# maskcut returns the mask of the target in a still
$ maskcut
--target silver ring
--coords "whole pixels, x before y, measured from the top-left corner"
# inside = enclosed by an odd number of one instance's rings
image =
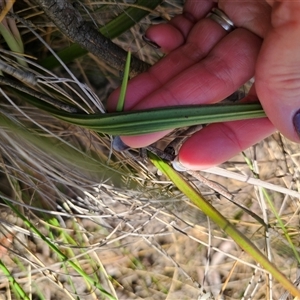
[[[223,27],[222,28],[226,31],[229,32],[230,32],[235,29],[234,23],[230,20],[228,16],[221,10],[217,8],[213,8],[212,10],[207,17],[213,20]]]

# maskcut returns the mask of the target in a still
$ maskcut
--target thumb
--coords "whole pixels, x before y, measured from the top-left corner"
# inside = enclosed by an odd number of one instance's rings
[[[285,1],[269,1],[272,7],[272,14],[271,27],[266,35],[257,61],[256,72],[256,88],[257,94],[270,120],[280,132],[293,141],[300,142],[300,20],[299,16],[300,8],[300,1]]]

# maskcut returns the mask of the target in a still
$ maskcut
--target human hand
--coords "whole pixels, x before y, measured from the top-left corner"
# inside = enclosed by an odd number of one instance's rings
[[[300,84],[296,80],[299,75],[296,68],[299,59],[298,42],[300,23],[297,18],[296,7],[299,13],[298,2],[270,2],[271,7],[266,2],[250,1],[245,2],[219,1],[218,6],[225,12],[238,28],[229,34],[216,22],[205,17],[214,5],[212,1],[187,1],[182,15],[177,16],[168,23],[151,27],[146,34],[147,38],[160,45],[162,50],[169,54],[147,71],[131,80],[128,86],[125,104],[125,110],[134,110],[165,106],[215,103],[227,97],[253,76],[256,70],[256,82],[245,101],[259,98],[272,124],[268,119],[250,120],[211,124],[188,139],[180,149],[178,157],[181,164],[190,169],[204,169],[221,163],[272,133],[274,129],[273,123],[281,132],[294,141],[300,141],[292,121],[297,109],[297,96],[300,91]],[[140,147],[148,145],[164,136],[167,132],[159,132],[154,134],[132,137],[122,137],[123,141],[131,147]],[[115,110],[119,89],[110,96],[108,109]],[[271,23],[271,15],[276,22]]]

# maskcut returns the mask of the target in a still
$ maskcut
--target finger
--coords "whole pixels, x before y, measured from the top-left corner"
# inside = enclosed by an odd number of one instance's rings
[[[205,59],[187,69],[168,82],[162,87],[156,90],[147,97],[140,101],[133,109],[143,109],[156,107],[169,106],[188,104],[196,104],[213,103],[221,100],[227,97],[253,76],[255,63],[261,44],[261,40],[255,35],[243,29],[238,29],[221,40]],[[166,132],[160,132],[153,134],[144,136],[128,137],[122,137],[123,142],[132,147],[142,147],[151,144],[166,134]]]
[[[188,104],[202,104],[213,103],[222,100],[240,87],[245,82],[253,76],[255,68],[254,64],[258,55],[262,40],[255,35],[244,29],[238,29],[220,40],[205,58],[196,63],[190,65],[190,66],[167,82],[159,89],[155,89],[153,93],[136,104],[132,109],[141,109]]]
[[[197,170],[206,169],[221,164],[262,139],[270,135],[275,129],[271,122],[267,119],[258,119],[256,120],[244,120],[224,123],[212,124],[204,128],[189,139],[185,143],[181,148],[177,159],[174,165],[174,167],[180,170],[188,169]],[[254,82],[247,95],[241,102],[246,103],[258,101]]]
[[[187,169],[196,170],[206,169],[220,164],[226,161],[242,151],[273,133],[275,129],[271,122],[266,118],[261,119],[255,119],[213,124],[207,126],[195,134],[184,143],[179,152],[178,159],[180,165]]]
[[[214,3],[214,1],[207,0],[205,1],[201,1],[201,4],[199,4],[199,1],[191,0],[186,0],[184,6],[183,10],[183,14],[187,16],[189,18],[194,20],[195,21],[199,20],[205,17],[212,8],[213,7],[217,4]]]
[[[198,62],[206,56],[216,43],[226,35],[226,31],[220,26],[212,20],[206,18],[199,21],[193,28],[187,39],[186,44],[166,56],[153,66],[146,72],[137,76],[130,81],[127,88],[125,103],[125,110],[130,110],[140,101],[148,96],[154,91],[160,88],[178,74],[182,72]],[[120,92],[120,89],[116,89],[110,96],[108,100],[107,109],[111,111],[115,110]]]
[[[168,53],[183,44],[189,33],[192,28],[196,22],[205,17],[214,5],[213,2],[207,1],[201,3],[201,5],[194,1],[186,1],[183,9],[183,13],[171,19],[171,21],[166,24],[162,24],[156,25],[149,27],[145,34],[146,39],[147,39],[159,46],[163,52]]]
[[[266,36],[257,62],[256,73],[256,88],[258,96],[269,118],[276,128],[287,137],[293,141],[299,142],[300,124],[297,120],[300,118],[294,118],[300,107],[300,50],[300,21],[299,17],[300,1],[275,1],[272,13],[272,28]],[[297,128],[294,127],[293,120]]]
[[[239,1],[223,0],[219,0],[218,7],[225,12],[235,25],[237,27],[241,27],[247,29],[252,32],[261,37],[264,37],[270,28],[271,20],[271,8],[269,4],[265,1]]]
[[[185,37],[180,30],[175,27],[171,24],[167,23],[168,24],[161,24],[152,26],[147,29],[143,38],[147,43],[155,48],[159,48],[161,52],[165,53],[167,54],[181,45],[185,42]],[[182,23],[187,26],[184,26],[187,32],[194,24],[182,16],[181,15]]]

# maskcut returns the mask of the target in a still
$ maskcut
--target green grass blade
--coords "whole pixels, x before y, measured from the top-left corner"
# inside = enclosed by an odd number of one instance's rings
[[[5,18],[0,24],[0,33],[6,42],[9,48],[14,52],[22,54],[24,53],[24,46],[19,32],[14,20],[12,18],[8,23]],[[23,66],[27,66],[27,63],[23,60],[17,57],[17,61]]]
[[[203,212],[226,233],[246,252],[258,263],[276,279],[287,290],[294,296],[300,297],[300,291],[286,278],[284,274],[279,271],[260,251],[249,239],[240,232],[222,215],[209,203],[205,200],[199,192],[198,192],[174,170],[171,166],[155,155],[149,152],[149,157],[153,164],[171,180],[177,187],[184,194]]]
[[[115,18],[110,22],[99,29],[100,33],[101,33],[106,37],[112,39],[117,37],[135,25],[142,19],[149,14],[149,10],[152,10],[164,1],[162,0],[139,0],[135,2],[135,6],[145,7],[145,9],[135,7],[131,7],[127,8],[124,12]],[[66,64],[72,61],[77,58],[87,54],[87,51],[79,46],[78,44],[72,44],[71,46],[58,52],[57,54],[61,59]],[[60,65],[57,59],[53,56],[50,56],[40,62],[41,66],[42,66],[50,70]]]
[[[26,94],[21,93],[26,101],[37,107],[46,111],[56,117],[69,123],[90,129],[100,133],[104,133],[112,135],[138,135],[200,124],[205,124],[238,120],[246,119],[261,118],[266,116],[260,103],[238,104],[224,104],[202,105],[182,106],[159,108],[137,111],[130,111],[100,114],[72,114],[57,109],[48,104]]]
[[[15,294],[19,300],[20,299],[28,300],[30,299],[26,294],[22,288],[11,274],[4,264],[3,263],[1,259],[0,260],[0,268],[5,276],[7,277],[11,285],[13,290],[14,290]]]
[[[263,193],[265,197],[266,198],[272,212],[275,216],[280,227],[288,243],[289,244],[294,255],[297,260],[298,264],[300,264],[300,259],[299,254],[295,247],[294,243],[293,243],[289,234],[288,233],[287,229],[284,224],[277,211],[269,195],[266,190],[267,189],[262,188]]]
[[[300,265],[300,257],[298,252],[293,242],[292,241],[287,229],[282,220],[276,209],[272,200],[270,196],[265,188],[261,187],[263,194],[269,205],[270,209],[276,218],[277,221],[294,255],[299,265]],[[254,167],[252,161],[243,153],[244,158],[247,164],[250,168],[255,178],[259,178],[259,177],[254,171]]]
[[[23,46],[24,45],[20,44],[20,40],[16,39],[9,29],[1,23],[0,24],[0,34],[2,35],[10,49],[18,53],[23,53],[24,51]]]
[[[120,94],[117,105],[116,111],[119,112],[123,111],[124,107],[126,92],[128,83],[130,67],[131,57],[131,51],[128,51],[125,67],[124,72],[123,79],[121,87]]]
[[[117,299],[114,297],[104,289],[100,283],[92,279],[85,271],[81,269],[82,268],[67,257],[61,250],[38,230],[22,213],[20,213],[18,209],[7,200],[3,196],[2,198],[3,200],[12,210],[24,223],[27,227],[47,244],[51,250],[55,252],[58,256],[64,263],[68,264],[81,276],[90,284],[96,288],[105,296],[109,299],[113,300]]]

